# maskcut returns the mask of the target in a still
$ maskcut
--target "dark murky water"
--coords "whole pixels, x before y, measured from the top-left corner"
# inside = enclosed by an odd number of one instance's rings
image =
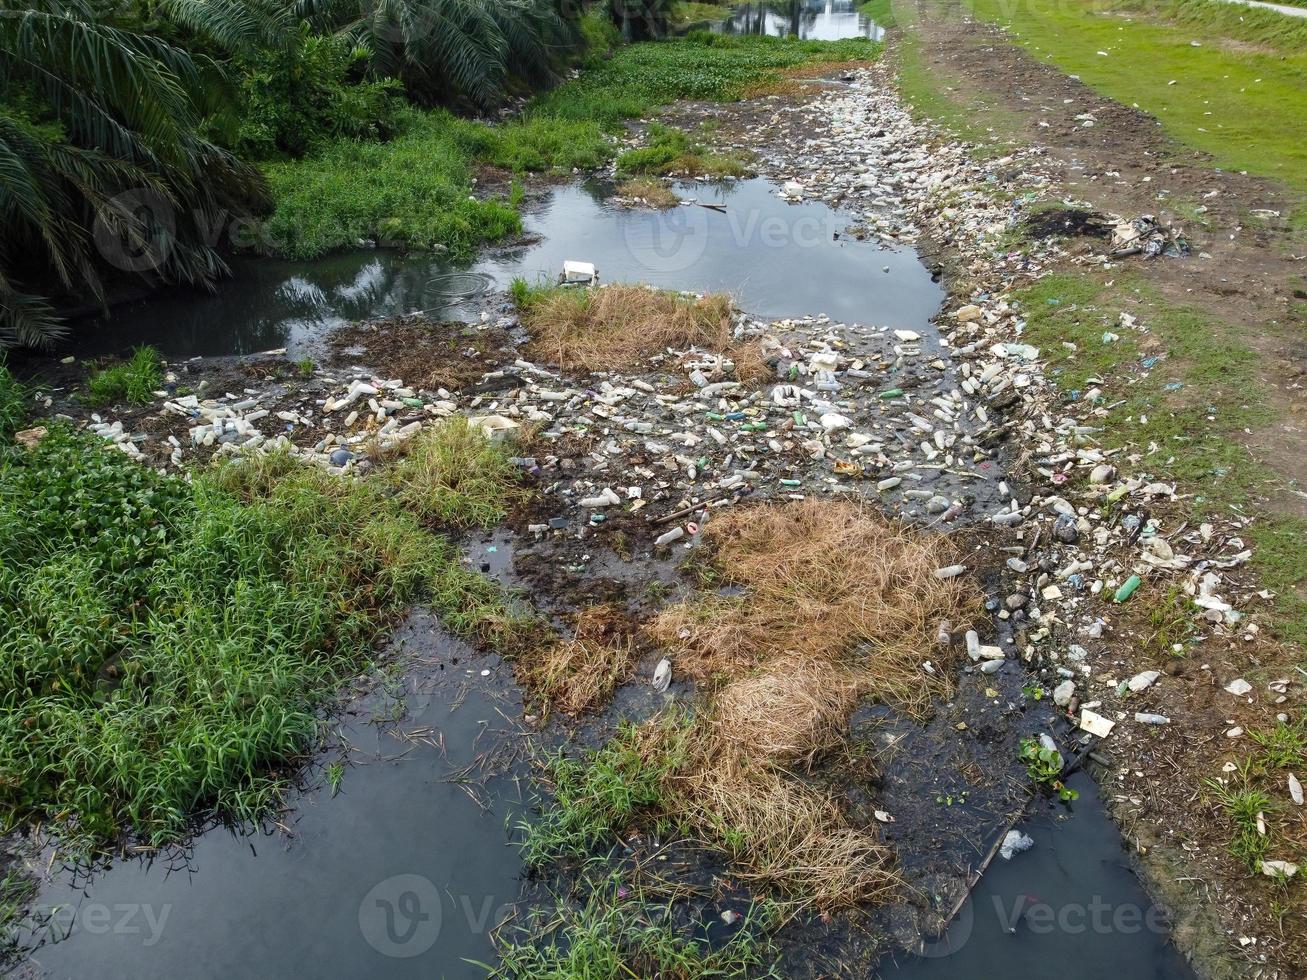
[[[863,37],[879,40],[883,35],[883,29],[867,16],[858,12],[859,0],[789,0],[789,2],[760,2],[735,4],[728,18],[710,29],[730,34],[770,35],[779,37],[796,36],[802,39],[830,41],[856,37]]]
[[[881,963],[876,975],[883,980],[983,980],[1057,976],[1069,980],[1115,978],[1134,980],[1183,980],[1193,977],[1192,970],[1170,942],[1168,925],[1162,912],[1151,903],[1128,864],[1117,829],[1107,817],[1094,782],[1082,772],[1068,782],[1081,796],[1070,808],[1053,802],[1036,803],[1029,818],[1016,826],[1035,841],[1031,849],[1008,860],[997,857],[944,936],[926,945],[919,955],[903,954]]]
[[[500,737],[521,715],[521,703],[505,693],[497,659],[480,656],[440,631],[429,616],[417,614],[398,635],[420,660],[408,684],[369,696],[342,726],[338,745],[323,761],[348,760],[337,796],[324,784],[291,801],[295,810],[283,817],[289,831],[242,836],[220,828],[201,835],[184,854],[120,861],[86,881],[61,880],[43,890],[38,907],[58,912],[39,936],[48,942],[32,956],[32,965],[51,977],[84,980],[103,978],[385,977],[459,978],[485,975],[463,959],[492,960],[489,932],[518,895],[520,864],[507,827],[521,811],[505,802],[520,798],[513,778],[524,770],[517,753],[486,756],[500,741],[505,754],[524,745],[516,736]],[[461,774],[460,769],[480,759],[486,764]]]
[[[557,188],[525,222],[527,232],[540,238],[536,244],[492,254],[471,265],[455,265],[437,256],[376,250],[338,254],[310,263],[245,258],[236,262],[236,276],[212,295],[182,290],[116,308],[109,320],[80,323],[68,351],[83,356],[121,352],[137,344],[152,343],[168,358],[249,353],[284,347],[300,351],[342,323],[423,309],[436,317],[466,316],[478,286],[504,288],[515,277],[553,280],[567,258],[595,262],[604,281],[646,282],[659,287],[698,291],[729,290],[749,313],[766,318],[824,312],[836,319],[923,330],[944,296],[912,249],[891,250],[838,237],[848,220],[821,203],[788,204],[776,197],[766,179],[681,186],[683,197],[725,206],[725,213],[689,205],[662,212],[620,209],[607,203],[608,188],[598,182]]]

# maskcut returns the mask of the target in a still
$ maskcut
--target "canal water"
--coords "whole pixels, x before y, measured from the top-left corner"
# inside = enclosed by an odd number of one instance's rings
[[[433,254],[372,250],[336,254],[307,264],[256,258],[236,259],[234,278],[212,295],[183,289],[113,309],[111,317],[78,324],[71,350],[81,356],[121,353],[138,344],[154,344],[166,358],[243,354],[286,347],[292,355],[307,351],[330,330],[357,320],[422,310],[435,319],[467,316],[481,292],[506,288],[517,276],[535,282],[555,280],[566,259],[594,262],[603,281],[641,282],[667,289],[732,292],[741,307],[759,318],[824,313],[838,320],[899,327],[921,326],[938,308],[944,294],[910,248],[889,249],[843,236],[847,220],[821,203],[786,203],[768,181],[760,178],[733,182],[682,184],[677,189],[690,204],[663,211],[624,208],[610,202],[611,186],[595,181],[556,188],[523,220],[533,244],[492,252],[472,263],[455,264]]]
[[[296,976],[335,978],[479,977],[492,955],[491,931],[518,895],[521,881],[512,828],[524,815],[525,739],[516,724],[523,710],[504,666],[447,637],[421,610],[403,627],[398,641],[411,656],[409,672],[352,706],[327,753],[278,823],[254,833],[219,827],[200,834],[185,851],[124,858],[89,872],[65,868],[37,899],[44,916],[25,938],[38,946],[28,964],[40,975],[58,978]],[[239,266],[236,279],[213,296],[175,295],[116,310],[113,319],[78,337],[107,351],[149,341],[171,357],[238,353],[277,347],[309,350],[332,326],[353,320],[421,309],[437,316],[468,314],[479,290],[505,287],[515,277],[552,280],[566,258],[595,262],[604,281],[641,281],[667,288],[733,291],[743,309],[763,318],[823,312],[838,320],[917,330],[927,339],[944,294],[915,253],[844,237],[845,219],[820,203],[787,204],[761,178],[722,186],[682,185],[682,194],[699,202],[662,213],[614,208],[598,183],[559,187],[526,221],[535,242],[457,268],[434,257],[363,251],[298,265],[261,260]],[[897,978],[1062,976],[1070,980],[1188,976],[1138,881],[1091,783],[1081,776],[1074,808],[1036,806],[1024,827],[1035,847],[1007,862],[998,859],[946,936],[923,951],[881,963],[880,976]],[[344,765],[337,793],[325,766]]]
[[[318,766],[277,823],[256,832],[214,827],[184,849],[122,860],[88,874],[68,871],[43,890],[36,904],[40,918],[23,939],[38,946],[28,963],[37,975],[64,980],[148,980],[317,977],[474,978],[486,972],[467,960],[492,961],[491,929],[504,919],[519,893],[521,868],[510,827],[523,817],[519,789],[527,769],[511,670],[493,657],[481,656],[442,631],[430,614],[416,613],[394,640],[412,666],[407,678],[386,683],[351,707]],[[334,796],[324,767],[334,764],[345,767]]]
[[[883,29],[869,17],[858,10],[859,0],[789,0],[789,2],[760,2],[736,4],[727,9],[731,12],[722,22],[709,24],[709,29],[720,33],[762,35],[827,41],[853,37],[864,37],[876,40],[883,38]]]

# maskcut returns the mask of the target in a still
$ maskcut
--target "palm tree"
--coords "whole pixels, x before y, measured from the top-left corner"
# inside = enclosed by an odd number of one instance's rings
[[[0,345],[46,346],[65,330],[49,297],[52,291],[104,300],[104,273],[113,269],[152,280],[209,286],[227,270],[215,247],[214,233],[230,215],[266,205],[266,190],[258,173],[197,134],[199,69],[189,53],[163,40],[114,25],[86,0],[0,0],[0,219]],[[172,0],[184,17],[198,17],[205,5],[195,0]],[[240,26],[230,21],[213,35],[237,42]],[[222,4],[211,9],[229,14],[234,8]]]
[[[412,99],[421,103],[467,104],[480,110],[500,105],[516,79],[539,87],[551,81],[579,41],[574,25],[559,13],[552,0],[296,0],[296,10],[319,29],[337,31],[348,36],[371,51],[373,73],[402,80]]]

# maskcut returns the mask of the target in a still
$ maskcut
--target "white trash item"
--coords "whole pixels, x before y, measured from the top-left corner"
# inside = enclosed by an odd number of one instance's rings
[[[564,284],[594,284],[598,279],[597,269],[593,263],[574,260],[565,260],[560,282]]]
[[[1006,835],[1000,847],[1000,856],[1005,860],[1010,860],[1014,855],[1030,849],[1034,843],[1033,838],[1017,830],[1010,830]]]
[[[659,662],[656,667],[651,684],[654,690],[659,693],[665,692],[669,689],[672,678],[672,667],[670,662],[667,658],[663,658]]]

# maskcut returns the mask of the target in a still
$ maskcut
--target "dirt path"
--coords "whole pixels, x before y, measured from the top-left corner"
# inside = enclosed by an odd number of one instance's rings
[[[1242,339],[1260,355],[1256,370],[1276,420],[1267,428],[1247,434],[1245,442],[1253,456],[1282,475],[1287,486],[1273,499],[1287,513],[1307,516],[1307,399],[1302,394],[1307,349],[1301,303],[1307,266],[1307,244],[1294,240],[1286,219],[1298,201],[1280,185],[1248,175],[1214,169],[1207,155],[1174,142],[1154,117],[1101,96],[1075,78],[1039,62],[1006,39],[1002,31],[973,18],[960,3],[919,2],[894,6],[904,28],[916,39],[923,68],[939,79],[961,106],[986,109],[978,118],[1012,141],[1046,147],[1047,171],[1059,188],[1099,209],[1129,216],[1150,213],[1184,230],[1199,258],[1189,261],[1157,261],[1135,268],[1145,281],[1171,300],[1201,309],[1236,326]]]

